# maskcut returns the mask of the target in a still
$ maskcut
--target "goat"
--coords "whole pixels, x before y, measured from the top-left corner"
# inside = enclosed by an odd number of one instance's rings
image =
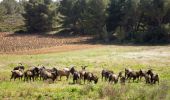
[[[158,74],[154,74],[152,70],[153,69],[149,69],[147,72],[148,76],[149,74],[151,78],[151,83],[154,84],[155,84],[157,81],[159,85],[159,75]]]
[[[14,79],[14,82],[16,78],[19,78],[19,80],[22,80],[23,74],[23,70],[19,69],[21,70],[15,70],[11,71],[12,73],[10,80],[13,79]]]
[[[80,73],[78,72],[74,72],[73,75],[73,81],[74,85],[76,83],[78,83],[78,79],[80,79]]]
[[[85,85],[85,81],[88,80],[90,82],[94,81],[94,82],[96,85],[98,81],[98,77],[92,73],[88,72],[85,72],[84,77],[84,83]]]
[[[103,69],[101,73],[102,77],[102,82],[104,77],[106,82],[107,81],[109,77],[109,75],[115,73],[112,71]]]
[[[70,72],[73,76],[73,81],[74,85],[76,83],[78,83],[78,81],[80,78],[80,73],[79,72],[75,70],[74,66],[73,65],[70,69]]]
[[[118,75],[114,74],[110,73],[112,74],[109,74],[109,82],[112,83],[114,82],[116,84],[118,81],[121,76],[122,78],[122,72],[118,72],[120,73]]]
[[[156,84],[157,81],[159,85],[159,78],[158,74],[153,74],[153,76],[151,78],[151,82],[152,84]]]
[[[34,81],[35,78],[36,80],[39,76],[39,68],[37,67],[31,67],[31,68],[25,71],[24,74],[24,81],[28,81],[29,78],[30,82],[32,79]]]
[[[23,63],[18,63],[21,65],[14,67],[13,71],[14,70],[21,70],[19,69],[23,70],[26,68],[21,64]]]
[[[41,73],[43,80],[52,79],[53,81],[54,82],[58,75],[58,70],[56,68],[52,68],[51,70],[42,69]]]
[[[70,70],[67,68],[62,69],[64,70],[58,70],[58,74],[60,77],[60,81],[61,79],[62,76],[66,76],[66,80],[68,80],[70,74]]]
[[[125,78],[127,79],[128,78],[128,74],[133,71],[131,70],[133,69],[127,68],[125,68]]]
[[[140,69],[139,72],[139,77],[141,81],[142,77],[146,78],[145,77],[145,75],[148,73],[145,71]]]
[[[147,84],[151,83],[151,78],[148,74],[144,74],[145,82]]]
[[[129,83],[132,77],[133,79],[133,83],[137,78],[139,81],[139,76],[140,76],[138,71],[132,71],[128,73],[127,74],[127,79],[129,79]]]
[[[82,70],[78,72],[80,73],[80,79],[83,79],[84,77],[85,72],[86,74],[86,67],[88,66],[81,66]]]

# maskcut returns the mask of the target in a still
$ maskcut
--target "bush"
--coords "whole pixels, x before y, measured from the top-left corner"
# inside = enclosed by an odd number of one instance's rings
[[[126,42],[141,43],[166,43],[168,42],[170,38],[168,34],[168,30],[167,32],[165,28],[155,27],[151,27],[147,30],[149,31],[139,32],[141,31],[137,32],[125,32],[123,31],[118,33],[118,37],[117,35],[118,40],[120,40],[122,42]]]

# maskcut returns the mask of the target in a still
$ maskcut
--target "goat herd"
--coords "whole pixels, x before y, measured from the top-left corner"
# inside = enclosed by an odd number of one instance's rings
[[[12,73],[10,80],[13,79],[14,79],[14,81],[18,78],[19,80],[30,81],[41,80],[46,81],[44,80],[49,80],[49,79],[53,81],[53,82],[59,78],[57,77],[59,77],[61,81],[61,77],[64,76],[67,78],[68,81],[70,74],[73,76],[73,82],[74,84],[80,82],[82,81],[80,80],[84,80],[84,84],[87,82],[85,81],[92,82],[92,81],[96,84],[98,81],[98,76],[93,73],[86,71],[86,67],[88,66],[82,66],[82,70],[78,71],[75,68],[75,66],[71,66],[70,68],[65,68],[61,70],[59,70],[55,68],[50,69],[43,67],[45,66],[39,67],[32,67],[26,70],[25,69],[23,65],[18,65],[20,66],[14,67],[15,68],[11,71]],[[129,81],[133,80],[133,82],[136,81],[140,81],[143,77],[145,80],[146,84],[154,84],[157,82],[159,85],[159,78],[158,74],[153,73],[152,69],[150,69],[146,71],[140,69],[139,71],[135,71],[129,68],[125,68],[124,74],[123,76],[123,71],[122,71],[117,74],[110,70],[103,69],[101,73],[102,79],[102,81],[107,81],[110,83],[114,83],[114,84],[118,83],[119,80],[121,84],[125,84],[126,80],[127,81],[131,82]],[[21,78],[25,77],[24,78],[24,79]]]

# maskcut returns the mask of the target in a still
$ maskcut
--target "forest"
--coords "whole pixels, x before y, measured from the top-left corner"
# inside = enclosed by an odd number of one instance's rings
[[[139,43],[166,43],[170,42],[170,0],[59,0],[55,1],[51,0],[21,0],[17,1],[13,0],[3,0],[0,4],[0,31],[3,32],[28,33],[26,34],[47,34],[51,32],[55,34],[76,35],[89,35],[94,36],[98,39],[104,42],[116,41],[122,43],[126,42]]]

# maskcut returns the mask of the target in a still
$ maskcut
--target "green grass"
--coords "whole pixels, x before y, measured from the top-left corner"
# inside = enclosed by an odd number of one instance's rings
[[[102,99],[109,100],[169,100],[170,98],[170,50],[169,46],[136,46],[102,46],[104,47],[84,50],[73,51],[60,53],[54,53],[35,55],[0,55],[0,99],[25,100],[31,100],[29,99],[38,100],[54,99],[58,100],[62,99],[69,100],[90,100]],[[63,76],[62,81],[57,81],[53,84],[49,84],[46,82],[39,81],[33,82],[28,82],[30,83],[19,81],[9,81],[10,76],[11,72],[14,66],[21,62],[22,62],[27,68],[31,66],[40,64],[49,67],[55,67],[61,69],[64,67],[72,65],[77,65],[76,69],[79,70],[81,69],[80,65],[86,65],[88,66],[87,70],[96,73],[100,79],[98,85],[91,84],[81,85],[77,84],[75,85],[71,84],[73,79],[71,77],[67,82]],[[144,79],[142,82],[127,83],[124,85],[116,84],[109,84],[106,82],[102,82],[100,73],[103,68],[110,69],[117,73],[120,71],[124,71],[125,67],[129,67],[135,70],[153,68],[154,72],[159,74],[160,78],[160,85],[148,85],[144,83]]]

